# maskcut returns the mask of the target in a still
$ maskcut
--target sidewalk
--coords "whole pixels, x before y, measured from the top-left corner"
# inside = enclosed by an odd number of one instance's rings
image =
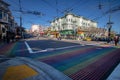
[[[8,60],[7,61],[0,64],[0,80],[73,80],[61,72],[50,66],[42,62],[34,60],[29,58],[21,57],[15,57],[17,58],[13,58]]]
[[[120,48],[120,42],[116,47],[115,44],[113,42],[109,43],[108,43],[104,41],[85,41],[75,40],[65,39],[60,40],[62,41],[69,42],[82,44],[83,45],[92,45],[104,47],[113,47]],[[52,40],[56,40],[58,39],[54,39]]]
[[[106,79],[109,80],[120,80],[120,62],[116,68],[115,68],[111,74],[112,75],[108,75],[110,76]]]
[[[8,56],[8,55],[14,46],[16,42],[5,43],[2,41],[0,41],[0,56]]]
[[[2,46],[4,44],[2,40],[0,40],[0,46]]]
[[[56,38],[48,38],[40,37],[39,39],[33,38],[27,40],[54,40],[67,42],[76,43],[84,45],[93,45],[105,47],[113,47],[120,48],[120,43],[117,45],[119,46],[115,46],[114,42],[108,43],[105,41],[87,41],[77,40],[67,39],[63,39],[59,40]]]

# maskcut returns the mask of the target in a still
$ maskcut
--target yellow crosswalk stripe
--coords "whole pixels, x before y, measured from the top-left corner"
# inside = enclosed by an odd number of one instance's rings
[[[8,67],[6,71],[4,77],[3,75],[3,80],[22,80],[29,77],[37,75],[38,73],[30,67],[26,65],[20,65],[18,66],[12,66]]]

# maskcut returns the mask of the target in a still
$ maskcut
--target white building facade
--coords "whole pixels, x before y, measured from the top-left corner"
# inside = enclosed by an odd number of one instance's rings
[[[44,30],[43,26],[42,26],[38,24],[33,24],[31,27],[30,32],[31,30],[31,34],[32,33],[35,35],[39,34],[43,34],[44,32]]]
[[[69,13],[64,16],[60,18],[58,18],[51,22],[51,30],[54,31],[67,30],[73,30],[79,28],[86,28],[93,27],[97,28],[97,22],[93,21],[82,16],[79,16]]]
[[[31,32],[39,32],[40,30],[40,25],[32,25],[31,28]]]

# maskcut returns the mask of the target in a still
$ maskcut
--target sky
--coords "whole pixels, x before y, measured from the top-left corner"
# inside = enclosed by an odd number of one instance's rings
[[[21,0],[21,5],[22,9],[24,12],[29,11],[37,11],[42,13],[44,15],[37,15],[24,13],[20,13],[19,10],[20,6],[19,5],[19,0],[3,0],[6,2],[11,5],[9,7],[12,12],[13,17],[14,15],[15,21],[19,24],[20,24],[20,20],[19,18],[21,14],[22,16],[22,26],[26,28],[26,29],[30,29],[31,25],[34,24],[39,24],[45,26],[50,26],[50,21],[52,21],[56,18],[54,17],[60,17],[64,16],[65,12],[66,11],[70,11],[68,12],[72,13],[76,15],[79,15],[92,20],[96,21],[98,23],[98,27],[100,28],[104,28],[108,29],[107,26],[107,24],[109,20],[109,16],[111,16],[110,20],[113,22],[112,26],[112,30],[117,31],[115,32],[120,33],[120,10],[114,11],[116,12],[109,13],[104,15],[110,8],[113,9],[117,8],[119,6],[120,8],[120,1],[118,0]],[[102,6],[100,10],[98,6],[101,4]]]

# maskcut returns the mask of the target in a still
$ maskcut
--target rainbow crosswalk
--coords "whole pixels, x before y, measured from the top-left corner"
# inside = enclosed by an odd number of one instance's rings
[[[120,50],[119,48],[107,47],[88,46],[83,46],[79,48],[73,48],[69,50],[64,50],[52,53],[48,53],[42,54],[39,56],[32,56],[33,58],[46,63],[61,71],[62,72],[67,75],[74,80],[79,80],[77,79],[84,80],[102,80],[107,78],[108,76],[112,71],[113,70],[120,60],[120,53],[119,55]]]
[[[120,53],[120,48],[116,47],[107,46],[103,45],[101,46],[91,45],[87,45],[75,47],[67,49],[65,49],[54,51],[40,53],[34,54],[18,53],[16,53],[13,51],[18,49],[18,48],[23,50],[24,48],[25,50],[25,46],[22,45],[24,44],[18,43],[17,44],[11,44],[5,48],[7,49],[11,47],[11,51],[13,52],[10,52],[10,50],[4,50],[4,48],[1,48],[2,51],[6,51],[6,55],[10,55],[9,56],[14,54],[14,56],[26,56],[34,59],[37,60],[41,61],[48,64],[58,70],[62,72],[74,80],[103,80],[107,78],[120,61],[120,56],[119,51]],[[16,47],[14,49],[12,46],[13,45]],[[1,54],[3,54],[2,52]]]

